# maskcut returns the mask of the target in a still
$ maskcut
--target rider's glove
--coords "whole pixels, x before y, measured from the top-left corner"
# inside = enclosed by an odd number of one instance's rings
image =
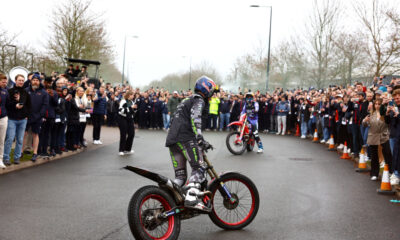
[[[199,134],[199,135],[196,136],[196,139],[199,147],[200,147],[204,150],[206,150],[212,147],[211,144],[210,144],[205,140],[204,140],[203,136]]]
[[[213,149],[213,147],[209,142],[205,141],[204,142],[204,143],[202,147],[204,151],[205,150],[206,151],[210,149]]]
[[[202,135],[200,134],[199,133],[196,137],[197,142],[200,147],[202,147],[203,146],[205,141]]]

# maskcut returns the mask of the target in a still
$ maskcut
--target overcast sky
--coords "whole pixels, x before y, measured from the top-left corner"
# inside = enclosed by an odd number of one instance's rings
[[[189,69],[191,56],[193,66],[197,65],[203,61],[207,61],[215,66],[220,74],[224,77],[228,74],[236,58],[244,54],[252,52],[262,42],[267,44],[269,24],[269,8],[249,8],[251,4],[267,5],[273,6],[272,35],[272,47],[282,40],[289,37],[293,31],[303,27],[311,8],[312,0],[196,0],[133,0],[128,1],[118,0],[92,0],[93,13],[101,13],[106,21],[110,38],[117,54],[115,61],[118,67],[122,70],[122,60],[124,36],[138,35],[138,39],[127,37],[126,68],[134,85],[143,85],[155,79],[160,79],[168,73],[181,72]],[[19,43],[28,44],[38,49],[42,49],[47,37],[52,9],[62,1],[44,0],[15,0],[2,2],[2,12],[0,16],[1,26],[12,33],[19,33]]]

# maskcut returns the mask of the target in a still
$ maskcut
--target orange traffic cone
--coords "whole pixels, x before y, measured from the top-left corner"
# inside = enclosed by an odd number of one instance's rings
[[[392,190],[389,177],[389,168],[388,164],[385,164],[384,167],[384,171],[382,176],[382,180],[380,189],[377,189],[377,191],[379,194],[383,194],[390,195],[395,194],[395,191]]]
[[[343,153],[341,157],[341,159],[351,159],[351,158],[348,153],[347,143],[345,140],[344,146]]]
[[[300,129],[299,124],[296,124],[296,132],[295,136],[298,137],[300,136]]]
[[[328,150],[330,151],[334,151],[335,150],[334,139],[332,133],[331,136],[329,140],[329,145]]]
[[[361,151],[359,155],[359,159],[358,168],[355,169],[356,172],[368,172],[371,170],[367,168],[366,159],[364,148],[363,146],[361,149]]]
[[[318,143],[319,139],[318,136],[317,129],[315,129],[314,136],[312,142],[317,143]]]

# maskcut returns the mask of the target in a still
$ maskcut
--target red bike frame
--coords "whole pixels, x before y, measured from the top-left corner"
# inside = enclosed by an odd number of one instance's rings
[[[236,143],[240,143],[242,140],[244,135],[249,135],[250,132],[247,123],[247,114],[243,114],[242,116],[241,114],[239,121],[236,121],[229,124],[228,127],[233,126],[237,126],[239,127],[240,135],[235,142]]]

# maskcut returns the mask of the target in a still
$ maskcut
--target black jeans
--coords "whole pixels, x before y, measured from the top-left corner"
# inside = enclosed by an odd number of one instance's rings
[[[66,145],[67,149],[72,150],[74,150],[74,145],[78,145],[79,144],[79,140],[80,128],[79,123],[71,123],[69,124],[68,124],[66,136]]]
[[[213,114],[209,114],[209,117],[208,128],[213,130],[218,128],[217,125],[218,115]]]
[[[80,122],[79,127],[79,143],[83,145],[84,141],[84,134],[86,127],[87,123],[85,122]]]
[[[100,140],[101,127],[103,123],[104,119],[104,115],[100,114],[92,114],[93,132],[93,140]]]
[[[370,145],[371,163],[371,170],[370,175],[378,177],[380,168],[379,163],[378,149],[378,145]],[[382,148],[382,155],[383,153],[385,163],[389,165],[389,172],[392,173],[392,155],[391,153],[389,141],[384,142],[386,143],[381,144]]]
[[[119,115],[117,118],[118,125],[120,132],[120,137],[119,152],[130,151],[131,151],[135,134],[134,122],[133,119],[130,119]]]
[[[151,112],[150,115],[150,128],[154,128],[154,129],[158,127],[159,127],[159,113],[157,112]]]
[[[117,121],[116,123],[118,113],[116,112],[112,112],[110,113],[111,112],[107,113],[107,126],[115,126],[117,125]]]
[[[61,147],[65,147],[65,133],[66,125],[67,124],[59,122],[61,123],[55,123],[55,129],[56,137],[55,135],[56,145],[55,150],[60,150]]]
[[[38,152],[43,153],[47,153],[49,145],[50,145],[52,149],[54,149],[56,145],[56,141],[55,137],[56,133],[55,123],[55,119],[51,118],[47,118],[42,124],[41,133],[40,131],[39,138],[39,143]]]
[[[347,125],[345,125],[339,124],[337,139],[337,143],[340,144],[344,144],[346,142],[348,147],[350,147],[350,143],[351,139],[350,140],[351,135],[348,131],[348,129]]]

